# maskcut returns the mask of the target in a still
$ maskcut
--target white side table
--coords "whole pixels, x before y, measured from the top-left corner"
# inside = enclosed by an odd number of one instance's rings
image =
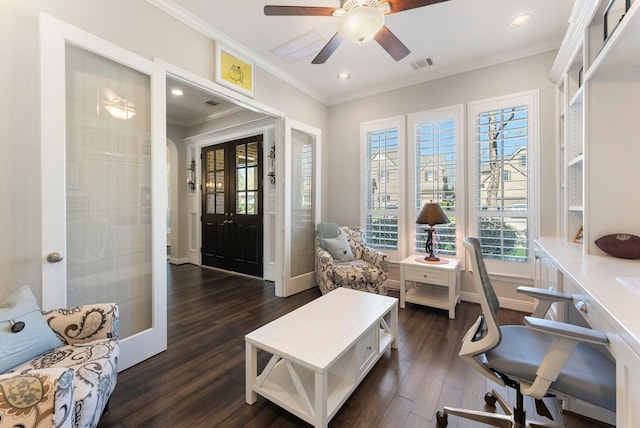
[[[450,319],[455,319],[455,306],[460,300],[460,287],[459,283],[460,269],[459,260],[451,258],[440,258],[449,262],[445,264],[439,263],[429,263],[421,261],[425,256],[414,255],[400,261],[400,307],[405,309],[405,302],[409,302],[442,309],[448,309]],[[413,287],[407,287],[407,281],[412,282]]]

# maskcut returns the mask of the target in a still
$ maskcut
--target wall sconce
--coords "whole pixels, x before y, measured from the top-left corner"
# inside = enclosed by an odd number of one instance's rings
[[[269,178],[272,185],[276,185],[275,164],[275,146],[276,145],[272,146],[268,155],[268,157],[271,161],[271,171],[267,174]]]
[[[193,160],[192,158],[189,168],[187,168],[187,184],[189,188],[192,192],[195,192],[196,186],[196,176],[195,178],[196,166],[194,158]]]

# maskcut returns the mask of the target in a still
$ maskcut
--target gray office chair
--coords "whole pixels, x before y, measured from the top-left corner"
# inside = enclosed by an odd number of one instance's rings
[[[539,318],[525,317],[525,325],[499,326],[496,317],[499,305],[483,260],[478,239],[466,237],[464,243],[470,257],[473,276],[483,313],[464,336],[459,355],[471,366],[490,379],[501,385],[516,388],[516,402],[512,413],[507,403],[495,390],[485,396],[486,403],[494,407],[496,399],[506,415],[447,407],[436,413],[437,425],[446,427],[449,414],[500,427],[549,426],[543,424],[527,423],[523,402],[523,394],[535,398],[537,413],[552,417],[541,399],[546,396],[572,397],[615,412],[616,405],[615,362],[605,346],[609,342],[603,333],[586,328]],[[544,291],[539,295],[547,302],[542,305],[548,308],[552,292]],[[559,300],[571,300],[570,294],[556,293]],[[523,287],[520,291],[535,293],[535,289]]]

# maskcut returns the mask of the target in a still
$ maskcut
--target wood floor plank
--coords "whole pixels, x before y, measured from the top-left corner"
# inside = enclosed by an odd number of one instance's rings
[[[244,388],[245,368],[244,336],[251,331],[319,297],[320,293],[317,287],[284,299],[275,297],[273,284],[259,279],[188,265],[168,266],[168,347],[166,351],[120,373],[110,405],[110,413],[102,417],[97,428],[129,428],[148,427],[169,428],[249,427],[306,428],[310,425],[260,396],[254,405],[246,405]],[[497,386],[467,366],[457,355],[463,335],[480,313],[479,305],[462,303],[457,306],[456,320],[450,320],[446,311],[409,304],[399,311],[398,349],[386,352],[329,424],[330,428],[398,428],[435,427],[434,412],[446,404],[465,408],[482,409],[484,392]],[[578,428],[600,426],[571,415],[560,415],[568,428]],[[521,323],[523,313],[501,310],[498,316],[501,323]],[[448,428],[481,426],[452,417]],[[266,352],[258,352],[258,367],[265,367],[269,356]],[[398,297],[398,291],[391,291],[391,296]]]

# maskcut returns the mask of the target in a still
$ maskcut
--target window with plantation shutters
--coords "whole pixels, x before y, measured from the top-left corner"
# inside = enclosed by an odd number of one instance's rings
[[[531,250],[533,233],[532,212],[533,193],[531,184],[534,171],[531,160],[537,146],[536,137],[536,118],[537,92],[524,94],[470,104],[469,115],[471,130],[470,148],[472,153],[474,177],[470,181],[471,188],[473,229],[480,240],[483,254],[486,260],[527,264],[531,261]],[[518,272],[516,267],[513,271],[506,269],[510,273]]]
[[[412,224],[414,231],[411,243],[411,253],[425,253],[426,232],[424,225],[416,225],[414,221],[424,204],[430,201],[438,202],[449,219],[449,224],[435,226],[434,250],[440,255],[456,256],[458,246],[456,229],[459,215],[463,206],[458,203],[462,198],[457,197],[462,169],[459,165],[463,159],[460,153],[461,137],[464,133],[462,121],[463,105],[448,108],[428,111],[409,115],[409,139],[412,143],[408,163],[413,170],[413,176],[410,182],[412,198],[408,222]]]
[[[386,120],[366,123],[362,125],[361,132],[363,139],[363,172],[364,194],[363,220],[366,230],[367,244],[371,246],[392,254],[398,250],[399,242],[399,220],[401,199],[402,166],[404,139],[404,118],[393,118]]]
[[[444,225],[435,225],[434,251],[441,255],[464,259],[462,237],[473,236],[480,239],[486,264],[492,273],[523,277],[532,276],[532,243],[536,236],[535,203],[537,199],[535,169],[538,146],[538,90],[409,114],[405,117],[401,116],[361,124],[361,222],[366,228],[368,243],[388,254],[391,260],[397,261],[412,254],[424,253],[426,237],[425,225],[416,225],[415,220],[426,202],[438,202],[451,222]]]

